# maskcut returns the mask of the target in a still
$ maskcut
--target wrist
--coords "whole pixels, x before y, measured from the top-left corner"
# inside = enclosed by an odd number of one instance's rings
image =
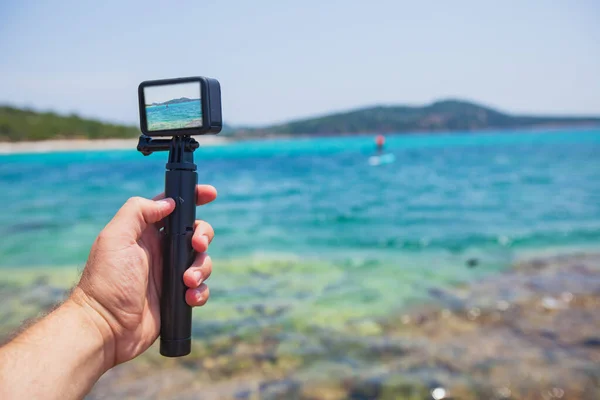
[[[96,332],[95,339],[98,341],[103,359],[102,363],[104,372],[115,366],[115,336],[109,323],[97,309],[94,300],[89,297],[79,286],[76,286],[71,295],[65,302],[62,307],[72,308],[78,314],[81,324],[89,327]]]

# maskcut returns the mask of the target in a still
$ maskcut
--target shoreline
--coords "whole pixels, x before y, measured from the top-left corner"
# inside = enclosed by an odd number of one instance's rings
[[[554,398],[573,399],[598,398],[600,388],[596,383],[600,377],[600,314],[596,311],[600,301],[600,253],[577,251],[527,257],[515,260],[510,269],[476,281],[446,288],[430,287],[431,301],[412,305],[383,317],[350,318],[342,331],[325,328],[302,329],[276,323],[277,311],[255,306],[238,310],[252,329],[240,332],[234,329],[205,335],[195,335],[193,353],[184,359],[166,360],[158,355],[156,345],[138,359],[115,368],[103,376],[89,395],[90,399],[121,397],[126,393],[138,398],[154,397],[158,394],[175,399],[191,398],[202,389],[208,399],[316,399],[375,398],[385,400],[410,394],[415,398],[430,398],[432,389],[441,388],[451,397],[461,399],[500,398],[538,399],[542,393],[554,393]],[[30,273],[28,278],[6,274],[0,280],[0,297],[12,299],[0,311],[4,324],[0,330],[0,343],[26,319],[33,318],[50,309],[68,294],[66,279],[53,279],[49,271],[45,274]],[[208,314],[196,313],[205,325],[211,323]],[[179,384],[175,386],[169,384],[174,378]]]
[[[103,376],[90,393],[90,399],[120,397],[125,393],[140,398],[160,395],[175,399],[191,398],[201,390],[210,399],[289,399],[310,400],[321,398],[333,400],[362,399],[431,398],[434,391],[444,391],[444,398],[467,399],[591,399],[600,396],[600,338],[598,332],[600,317],[596,310],[600,302],[600,253],[572,253],[517,261],[509,271],[468,284],[446,289],[432,289],[436,302],[412,306],[387,317],[350,321],[344,333],[321,329],[305,332],[268,327],[259,328],[254,334],[224,334],[217,338],[195,338],[194,350],[188,358],[166,363],[157,356],[156,346],[139,360],[119,366]],[[169,386],[174,378],[179,384]]]
[[[14,142],[0,142],[0,155],[27,154],[85,151],[127,150],[135,150],[138,142],[138,138],[133,138],[129,139],[69,139],[36,141]],[[202,146],[215,146],[224,145],[231,142],[231,139],[209,135],[205,135],[202,139]]]
[[[50,153],[61,152],[84,151],[125,150],[135,149],[139,138],[129,139],[55,139],[36,141],[0,142],[0,155]],[[228,136],[204,135],[202,139],[202,146],[218,146],[236,142],[272,140],[297,140],[324,138],[333,138],[362,137],[376,134],[378,132],[363,132],[361,133],[324,134],[262,134],[246,136],[238,136],[232,137]],[[405,136],[412,137],[429,134],[442,135],[470,135],[478,133],[483,134],[499,132],[510,134],[513,130],[496,129],[490,128],[473,131],[455,131],[445,130],[433,131],[389,132],[383,133],[392,137],[399,136]],[[539,127],[540,126],[518,128],[529,133],[546,132],[559,132],[564,129],[569,128],[581,131],[598,130],[599,125],[565,127],[561,126]]]

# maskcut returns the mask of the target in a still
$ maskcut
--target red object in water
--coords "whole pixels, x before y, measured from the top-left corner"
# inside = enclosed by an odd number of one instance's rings
[[[383,148],[383,147],[385,143],[385,137],[382,135],[377,135],[375,140],[378,148]]]

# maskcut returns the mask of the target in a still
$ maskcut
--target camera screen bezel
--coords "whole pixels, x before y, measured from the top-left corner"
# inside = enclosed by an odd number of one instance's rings
[[[146,81],[139,84],[138,92],[140,119],[140,129],[145,135],[153,137],[176,136],[189,136],[207,134],[210,130],[210,101],[208,89],[208,82],[206,78],[202,77],[186,77],[184,78],[166,79]],[[147,87],[162,86],[185,83],[194,83],[199,82],[201,104],[202,120],[202,126],[186,128],[162,130],[148,130],[144,89]]]

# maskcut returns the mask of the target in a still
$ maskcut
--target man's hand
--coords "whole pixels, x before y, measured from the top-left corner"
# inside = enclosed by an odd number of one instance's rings
[[[137,198],[130,198],[99,235],[93,246],[80,282],[72,293],[71,300],[83,307],[94,321],[105,340],[105,358],[108,368],[136,357],[147,349],[158,338],[160,327],[160,300],[162,281],[161,221],[175,209],[175,202],[161,195],[152,200]],[[184,275],[184,282],[189,288],[186,293],[186,301],[191,306],[203,306],[208,299],[209,291],[205,283],[212,271],[212,262],[206,252],[214,234],[212,227],[204,221],[196,221],[192,244],[197,253],[196,259]],[[197,190],[197,205],[203,205],[216,199],[216,191],[212,186],[198,185]]]
[[[162,271],[161,236],[161,221],[175,209],[174,201],[161,195],[153,200],[134,198],[128,201],[99,235],[93,246],[81,279],[69,298],[62,305],[0,349],[0,399],[24,398],[71,399],[82,398],[92,387],[102,374],[115,365],[134,358],[148,348],[158,337],[160,326],[160,298]],[[207,301],[209,293],[204,281],[211,275],[212,264],[206,252],[214,234],[212,226],[197,220],[192,241],[193,247],[198,253],[193,265],[184,273],[183,279],[187,287],[186,300],[190,306],[201,306]],[[197,205],[206,204],[216,199],[216,190],[211,186],[197,186]]]

